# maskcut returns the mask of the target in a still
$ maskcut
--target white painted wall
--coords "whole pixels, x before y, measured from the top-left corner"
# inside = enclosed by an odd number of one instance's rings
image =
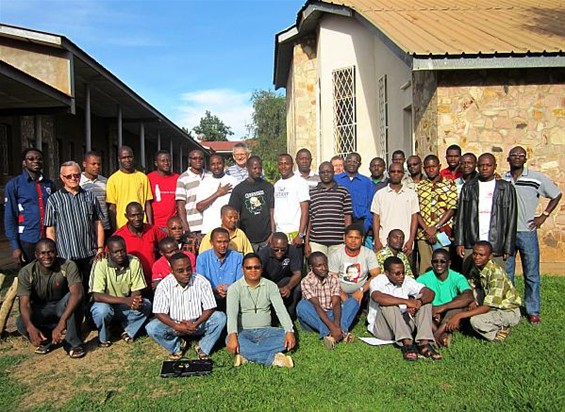
[[[411,104],[411,86],[403,91],[399,87],[411,79],[411,71],[404,63],[390,52],[385,45],[380,42],[373,33],[355,19],[331,15],[326,15],[320,20],[318,44],[318,72],[320,80],[321,113],[320,118],[320,146],[322,159],[318,159],[317,164],[334,156],[333,137],[333,96],[332,71],[356,65],[357,125],[357,150],[363,158],[362,173],[368,174],[368,165],[371,158],[383,154],[378,150],[379,124],[377,79],[384,74],[388,75],[389,105],[389,152],[401,148],[408,153],[412,153],[412,142],[403,140],[403,108]]]

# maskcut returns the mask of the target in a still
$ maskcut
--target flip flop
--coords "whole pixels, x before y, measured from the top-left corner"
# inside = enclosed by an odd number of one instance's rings
[[[86,353],[83,347],[82,346],[78,346],[69,350],[68,354],[70,358],[75,359],[82,358]]]

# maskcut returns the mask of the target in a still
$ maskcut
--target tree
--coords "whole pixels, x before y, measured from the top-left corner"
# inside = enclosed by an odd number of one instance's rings
[[[286,104],[285,97],[273,91],[267,90],[257,90],[252,93],[251,101],[253,105],[252,124],[248,126],[250,132],[250,136],[257,142],[252,148],[253,153],[261,157],[265,170],[268,166],[265,164],[273,162],[276,164],[278,154],[286,152]]]
[[[199,125],[194,127],[193,129],[196,135],[201,138],[202,141],[228,141],[227,136],[233,135],[234,133],[231,129],[231,127],[224,124],[222,120],[217,117],[216,115],[212,115],[210,111],[206,110],[205,116],[200,119]]]

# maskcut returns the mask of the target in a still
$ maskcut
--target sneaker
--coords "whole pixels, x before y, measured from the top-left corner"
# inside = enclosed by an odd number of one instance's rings
[[[294,365],[293,361],[291,357],[282,353],[276,353],[272,365],[273,366],[283,367],[288,368],[292,368]]]
[[[236,354],[234,360],[233,366],[236,367],[238,367],[248,362],[246,358],[239,354]]]
[[[510,328],[508,327],[501,327],[497,332],[493,341],[496,342],[501,342],[505,341],[508,336],[510,332]]]
[[[541,320],[539,316],[540,315],[529,315],[528,317],[529,323],[533,326],[539,326]]]
[[[328,350],[332,350],[335,349],[336,345],[336,340],[330,335],[328,335],[323,337],[324,344]]]

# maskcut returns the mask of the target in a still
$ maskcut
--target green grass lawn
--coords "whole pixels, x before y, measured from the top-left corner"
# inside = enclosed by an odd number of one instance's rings
[[[70,360],[59,350],[43,357],[32,354],[32,348],[17,337],[11,337],[0,344],[0,411],[20,410],[110,410],[114,411],[147,410],[189,410],[324,411],[328,410],[375,411],[445,410],[498,411],[532,410],[539,411],[565,411],[565,346],[563,338],[565,277],[543,276],[543,323],[535,329],[524,320],[513,329],[507,341],[498,345],[457,333],[450,348],[442,350],[444,361],[421,360],[410,363],[402,360],[401,352],[391,346],[371,347],[358,340],[349,345],[339,345],[334,352],[327,351],[315,334],[299,333],[299,345],[293,356],[296,368],[288,370],[248,364],[238,368],[231,367],[232,359],[223,348],[213,355],[216,367],[212,375],[204,377],[164,379],[157,376],[166,353],[150,339],[145,336],[128,346],[120,342],[107,350],[95,349],[82,360]],[[363,317],[353,331],[358,336],[367,336]],[[28,395],[33,390],[43,390],[45,394],[30,401]],[[523,290],[522,278],[518,277],[518,289]]]

